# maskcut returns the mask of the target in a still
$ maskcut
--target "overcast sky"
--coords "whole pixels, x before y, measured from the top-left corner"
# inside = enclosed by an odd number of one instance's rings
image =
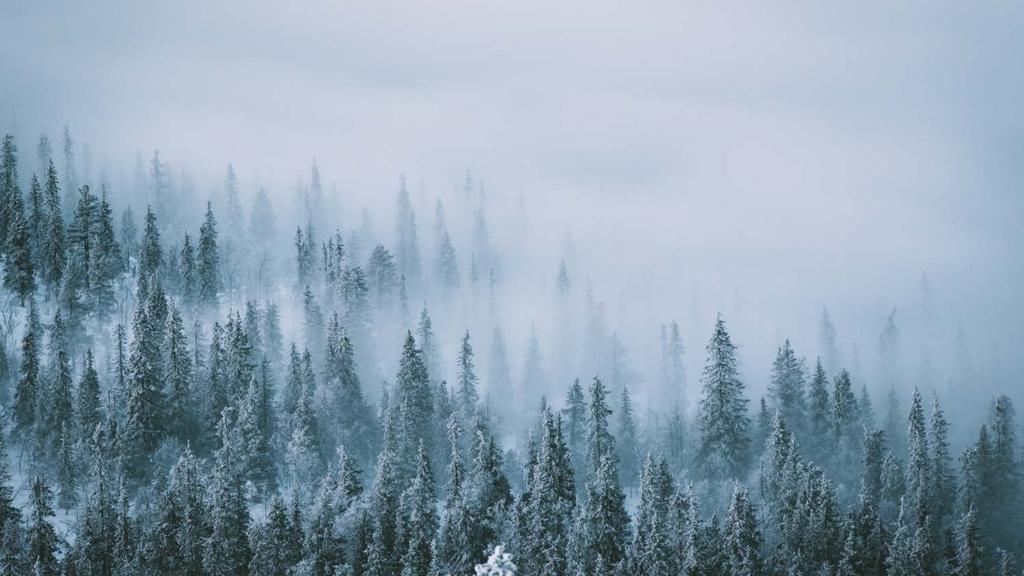
[[[496,195],[555,206],[580,244],[609,261],[636,260],[636,277],[617,278],[624,287],[670,261],[673,270],[655,285],[666,300],[686,301],[695,282],[704,287],[711,306],[737,308],[765,334],[813,332],[822,304],[847,311],[848,332],[876,335],[888,308],[912,301],[921,272],[927,270],[944,304],[948,325],[967,324],[980,351],[1009,338],[1008,352],[1024,344],[1024,224],[1024,40],[1024,3],[1013,1],[718,2],[312,1],[282,2],[0,0],[0,120],[23,139],[47,130],[55,140],[65,122],[94,152],[96,163],[116,165],[158,148],[167,160],[215,183],[229,161],[247,181],[264,183],[283,198],[316,157],[327,179],[354,196],[393,198],[398,174],[405,173],[431,190],[451,189],[468,169],[484,177]]]

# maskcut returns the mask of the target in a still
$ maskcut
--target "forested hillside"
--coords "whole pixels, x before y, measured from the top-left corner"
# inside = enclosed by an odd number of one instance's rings
[[[643,328],[661,345],[655,353],[627,356],[629,331],[618,330],[571,244],[540,259],[492,234],[513,216],[488,205],[487,187],[471,175],[454,194],[435,197],[394,176],[393,229],[373,223],[390,220],[325,189],[315,163],[291,196],[244,188],[230,165],[221,181],[195,186],[154,153],[120,189],[107,174],[91,174],[67,129],[57,152],[45,134],[31,147],[5,136],[0,167],[0,233],[4,285],[0,302],[0,575],[466,576],[477,573],[561,576],[968,576],[1020,574],[1024,551],[1024,463],[1011,396],[994,396],[985,423],[974,422],[894,359],[901,328],[895,310],[879,328],[879,372],[861,369],[856,354],[840,355],[830,314],[822,313],[820,350],[797,351],[783,333],[772,365],[741,365],[728,317],[719,314],[705,326],[683,326],[670,318]],[[551,302],[506,306],[510,288],[536,282]],[[517,315],[551,321],[522,333],[502,330]],[[746,384],[753,374],[769,383],[763,396]]]

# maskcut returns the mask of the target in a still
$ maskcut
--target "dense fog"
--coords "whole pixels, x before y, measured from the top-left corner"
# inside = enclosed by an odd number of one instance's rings
[[[1024,403],[1024,231],[1022,73],[1016,59],[1024,9],[1008,2],[968,8],[950,3],[745,5],[664,2],[473,3],[139,3],[0,0],[0,129],[3,139],[0,397],[8,462],[0,480],[0,569],[75,574],[213,573],[440,576],[473,570],[500,544],[520,574],[988,574],[1019,569],[1024,536],[1012,518],[1024,508],[1020,427],[1012,406]],[[294,547],[268,561],[276,520],[293,532]],[[836,525],[792,528],[805,504]],[[98,509],[120,522],[118,541],[92,545],[89,534],[113,529]],[[834,541],[814,550],[805,535],[834,528]],[[53,532],[51,558],[42,553],[45,525]],[[210,509],[208,517],[177,501],[190,498]],[[134,560],[95,560],[116,550]],[[835,500],[831,513],[807,505]]]

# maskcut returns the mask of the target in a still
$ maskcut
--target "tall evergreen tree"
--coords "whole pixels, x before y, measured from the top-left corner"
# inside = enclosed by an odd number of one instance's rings
[[[757,525],[757,519],[756,512],[745,489],[737,487],[734,491],[730,504],[726,524],[725,534],[726,560],[726,576],[758,576],[763,573],[763,562],[760,551],[761,543],[761,535]]]
[[[247,574],[251,555],[247,534],[250,519],[245,497],[244,484],[240,468],[239,455],[242,451],[240,434],[232,431],[234,424],[230,422],[229,413],[225,411],[218,426],[221,440],[221,448],[216,452],[214,469],[208,485],[208,497],[209,531],[203,554],[203,565],[205,573],[215,576],[243,576]]]
[[[15,393],[13,412],[16,430],[26,430],[35,423],[37,406],[40,396],[40,364],[39,351],[41,344],[42,329],[35,300],[30,298],[28,315],[21,345],[21,377],[18,382]]]
[[[638,426],[632,406],[632,401],[627,387],[622,387],[620,409],[618,414],[617,439],[616,446],[621,478],[624,486],[631,489],[636,486],[641,464],[640,445]]]
[[[748,400],[744,397],[745,387],[739,378],[734,345],[725,327],[724,321],[720,316],[716,321],[715,329],[707,347],[708,357],[703,376],[703,396],[701,400],[698,415],[700,435],[696,458],[702,474],[711,478],[739,477],[745,470],[748,458],[749,438],[748,434],[749,420],[747,413]]]
[[[39,576],[56,576],[61,573],[58,557],[58,540],[56,532],[50,519],[55,516],[52,507],[53,493],[40,477],[36,477],[32,484],[30,496],[31,513],[28,519],[28,526],[27,563],[32,567],[33,573]]]
[[[458,360],[458,382],[457,392],[464,421],[468,421],[475,412],[479,401],[478,384],[479,380],[476,374],[473,360],[474,354],[468,329],[463,337]]]
[[[198,256],[196,265],[197,293],[199,304],[208,307],[216,307],[217,295],[220,283],[220,256],[218,251],[217,224],[213,214],[211,205],[208,201],[204,222],[200,229],[198,248]]]
[[[159,272],[163,262],[163,253],[160,242],[160,235],[157,225],[157,217],[151,207],[147,205],[147,211],[145,217],[142,244],[140,248],[138,270],[140,282],[151,279]]]
[[[432,560],[431,544],[437,529],[438,523],[434,498],[434,486],[432,473],[426,452],[421,444],[417,460],[417,471],[410,486],[401,495],[399,509],[399,520],[396,530],[397,553],[401,553],[401,576],[427,576]]]
[[[780,414],[792,430],[803,430],[806,409],[805,392],[805,378],[802,364],[796,355],[787,339],[779,350],[773,364],[768,392],[772,409]]]
[[[48,228],[46,232],[41,271],[41,276],[50,294],[55,294],[59,286],[65,267],[65,241],[64,218],[61,206],[60,187],[58,182],[56,169],[51,162],[48,170],[45,188],[48,216],[47,220]]]
[[[98,372],[95,370],[92,349],[86,351],[84,367],[78,387],[77,394],[76,410],[79,438],[89,439],[102,419],[102,410]]]

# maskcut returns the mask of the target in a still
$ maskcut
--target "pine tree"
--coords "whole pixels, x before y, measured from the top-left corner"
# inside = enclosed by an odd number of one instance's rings
[[[932,472],[926,432],[926,425],[920,392],[915,389],[912,399],[908,423],[907,441],[909,452],[908,470],[907,475],[909,483],[908,487],[909,505],[912,509],[919,526],[924,520],[924,516],[930,512],[929,507],[931,503],[928,490]]]
[[[16,430],[24,430],[30,428],[35,422],[38,401],[41,392],[39,378],[40,363],[39,352],[42,329],[35,300],[30,298],[27,322],[22,339],[21,352],[21,377],[17,384],[13,408]]]
[[[4,287],[18,295],[20,302],[23,306],[27,299],[34,293],[36,285],[32,240],[29,223],[26,219],[20,192],[15,188],[9,201],[10,205],[4,209],[9,213],[7,225],[7,238],[0,238],[0,246],[4,246],[6,254],[6,263],[4,275]]]
[[[928,444],[931,450],[930,463],[932,470],[929,492],[933,500],[931,508],[941,527],[948,524],[953,513],[953,509],[956,499],[956,475],[952,468],[951,459],[949,452],[948,431],[949,427],[937,396],[933,396],[932,411],[928,437]]]
[[[468,329],[463,338],[458,359],[458,395],[463,419],[467,422],[475,412],[479,401],[478,384],[479,380],[476,374],[473,360],[474,354]]]
[[[157,217],[151,207],[147,205],[142,243],[140,248],[138,270],[140,283],[152,279],[159,271],[163,263],[163,253],[160,243],[160,235],[157,225]]]
[[[401,576],[427,576],[432,560],[431,543],[437,529],[438,523],[434,498],[434,483],[428,457],[421,443],[417,460],[417,471],[412,483],[401,496],[399,508],[399,520],[396,530],[396,552],[401,553]]]
[[[806,443],[809,454],[814,461],[825,463],[829,448],[827,440],[831,435],[832,427],[831,405],[827,388],[827,376],[820,357],[816,361],[814,374],[811,380],[808,395],[808,409]]]
[[[465,474],[461,453],[462,431],[458,420],[454,414],[450,417],[447,429],[450,453],[447,485],[443,509],[436,536],[432,545],[430,574],[436,575],[468,573],[472,566],[471,533],[474,520],[471,516],[464,490]]]
[[[806,409],[805,394],[805,378],[802,364],[791,347],[787,338],[779,350],[773,364],[768,392],[773,410],[778,412],[787,423],[792,430],[803,430]]]
[[[78,437],[82,439],[89,439],[102,418],[102,407],[100,397],[99,377],[95,369],[92,349],[86,351],[84,367],[78,387],[77,394],[76,411],[78,426]]]
[[[77,504],[77,473],[72,453],[73,448],[70,432],[66,421],[61,421],[60,432],[57,438],[56,462],[57,466],[58,496],[58,506],[66,512]]]
[[[836,452],[835,456],[838,463],[848,463],[854,461],[855,455],[861,452],[860,444],[863,433],[855,395],[852,390],[852,383],[849,373],[845,370],[841,370],[839,375],[835,378],[832,399],[832,415],[833,429],[832,436]]]
[[[199,285],[198,268],[195,251],[192,245],[191,237],[187,234],[185,234],[182,248],[180,254],[180,276],[181,294],[182,302],[187,306],[194,306],[198,300],[199,294]]]
[[[368,575],[392,575],[397,574],[398,563],[401,553],[396,547],[396,529],[400,490],[394,464],[395,455],[385,450],[379,454],[376,478],[369,497],[369,501],[372,518],[372,534],[367,551]]]
[[[15,198],[21,196],[18,186],[17,165],[17,147],[12,134],[6,134],[3,140],[2,149],[0,153],[0,205],[0,249],[0,253],[6,254],[6,244],[10,231],[10,224],[11,216],[8,211]]]
[[[549,575],[565,574],[567,570],[566,552],[575,504],[575,484],[567,447],[562,432],[561,420],[545,408],[544,412],[543,433],[539,453],[528,480],[528,489],[517,504],[521,509],[517,529],[517,539],[520,544],[519,556],[524,572]]]
[[[390,402],[397,409],[398,419],[398,442],[396,454],[396,465],[400,468],[399,477],[403,484],[412,476],[418,445],[421,440],[425,441],[428,453],[431,452],[433,402],[432,389],[425,360],[412,335],[407,333],[395,381],[395,392]]]
[[[587,439],[588,435],[587,418],[587,405],[578,377],[569,388],[562,414],[563,427],[573,469],[580,472],[584,471],[587,461]],[[576,474],[576,492],[581,493],[584,483],[582,474]]]
[[[353,452],[360,464],[366,466],[371,464],[379,443],[377,423],[371,409],[364,396],[357,371],[354,348],[350,339],[343,335],[340,342],[339,367],[339,382],[334,415],[339,419],[340,433],[338,440],[339,445],[354,447]]]
[[[512,496],[509,482],[504,470],[504,460],[493,438],[488,436],[483,429],[477,429],[473,461],[466,489],[468,505],[472,515],[476,521],[471,533],[473,538],[470,550],[481,550],[495,543],[500,528],[493,520],[500,517],[512,502]]]
[[[203,565],[205,573],[215,576],[242,576],[247,574],[251,555],[247,534],[250,517],[245,499],[243,479],[241,475],[239,455],[242,451],[240,435],[231,431],[234,426],[230,421],[229,412],[225,411],[218,426],[222,444],[215,457],[215,467],[209,482],[208,493],[209,535],[206,540],[203,556]]]
[[[421,353],[430,381],[435,383],[442,380],[442,362],[436,336],[433,329],[433,322],[426,308],[424,308],[421,313],[420,319],[416,335],[419,341]]]
[[[220,256],[218,251],[217,224],[212,211],[212,204],[208,201],[204,222],[200,229],[196,270],[198,294],[198,300],[201,305],[208,307],[215,307],[217,302],[217,294],[220,283]]]
[[[748,457],[749,439],[748,435],[749,421],[747,414],[748,400],[744,397],[745,385],[739,380],[735,348],[725,327],[724,320],[719,316],[716,322],[714,333],[707,347],[708,357],[703,376],[703,393],[698,414],[700,435],[696,458],[702,474],[711,478],[738,477],[745,471]]]
[[[1015,409],[1010,398],[1005,395],[998,395],[994,401],[990,410],[989,427],[991,434],[991,441],[986,474],[985,491],[988,504],[983,513],[985,534],[994,544],[1011,552],[1018,552],[1024,547],[1024,543],[1013,530],[1024,508],[1024,499],[1020,498],[1023,474],[1019,458],[1016,434]]]
[[[378,244],[372,251],[368,260],[366,268],[366,276],[367,286],[376,306],[380,309],[384,309],[393,303],[393,298],[398,288],[399,280],[399,274],[392,255],[384,246]],[[342,273],[341,264],[337,263],[336,265]]]
[[[913,526],[905,507],[901,504],[897,527],[889,546],[889,550],[886,560],[886,576],[918,576],[924,573],[920,555],[919,535],[920,529]]]
[[[9,529],[17,530],[20,525],[22,515],[20,509],[13,504],[15,494],[12,482],[7,446],[4,434],[0,434],[0,534],[4,534],[4,539]],[[5,426],[7,422],[5,417],[0,416],[0,426]],[[0,549],[5,543],[0,542]]]
[[[608,419],[612,412],[608,406],[606,399],[607,393],[605,386],[599,378],[595,377],[590,388],[590,403],[588,413],[588,471],[593,474],[598,470],[604,457],[609,454],[614,458],[614,438],[611,433]]]
[[[320,469],[321,444],[312,404],[312,386],[308,383],[304,383],[302,391],[291,419],[289,440],[286,449],[286,458],[295,489],[304,492],[310,489],[313,481]]]
[[[48,294],[55,294],[59,286],[65,266],[65,241],[64,218],[61,206],[60,191],[56,169],[51,162],[48,170],[45,190],[48,216],[47,221],[48,227],[46,232],[41,271],[41,277],[48,289]]]
[[[27,561],[28,565],[33,566],[34,573],[40,576],[57,576],[60,572],[58,557],[58,541],[56,533],[50,519],[55,515],[52,506],[53,493],[40,477],[36,477],[32,484],[30,498],[31,513],[28,520],[28,532]]]
[[[144,307],[141,303],[136,307],[133,319],[133,340],[128,365],[126,409],[127,417],[125,433],[129,444],[129,471],[137,478],[146,475],[148,457],[156,448],[164,435],[163,354],[163,343],[164,331],[161,327],[160,309],[166,305],[161,292],[158,288],[151,291],[149,300]]]
[[[57,354],[56,369],[47,399],[49,404],[46,408],[51,432],[58,432],[63,427],[69,424],[73,425],[74,421],[72,389],[72,377],[67,356],[62,350]],[[53,439],[55,447],[59,441],[59,435],[54,435]]]
[[[984,572],[982,568],[983,551],[975,509],[971,506],[963,517],[957,531],[957,543],[955,563],[953,570],[954,576],[981,576]]]
[[[587,573],[600,573],[593,567],[598,558],[610,567],[616,566],[625,556],[625,547],[629,537],[629,517],[626,512],[624,503],[625,497],[619,483],[613,454],[604,453],[593,476],[587,485],[586,499],[577,522],[575,538],[581,542],[580,546],[583,551],[580,557]]]
[[[294,526],[282,499],[276,494],[272,499],[265,519],[254,526],[250,536],[251,547],[253,551],[253,557],[249,565],[249,573],[253,576],[287,576],[290,569],[301,554],[301,549],[295,550],[291,544],[292,534],[297,530],[301,531],[301,526]]]
[[[640,502],[635,519],[636,529],[629,554],[630,569],[632,573],[656,576],[665,576],[678,573],[673,542],[673,537],[682,535],[671,533],[674,528],[682,529],[684,526],[673,526],[670,516],[673,494],[675,489],[664,457],[657,461],[648,454],[641,475]]]
[[[620,467],[620,475],[624,486],[628,488],[635,488],[640,470],[640,442],[637,422],[633,411],[631,398],[627,387],[623,387],[621,395],[621,407],[618,415],[617,444],[617,454]]]
[[[309,529],[304,545],[305,551],[304,568],[308,568],[308,572],[314,576],[331,576],[344,561],[343,541],[340,535],[336,533],[335,526],[336,511],[333,504],[333,479],[327,478],[324,482],[312,510]]]
[[[763,573],[763,563],[760,552],[761,542],[761,535],[757,525],[756,512],[745,489],[735,487],[730,504],[726,524],[725,537],[727,576],[757,576]]]

